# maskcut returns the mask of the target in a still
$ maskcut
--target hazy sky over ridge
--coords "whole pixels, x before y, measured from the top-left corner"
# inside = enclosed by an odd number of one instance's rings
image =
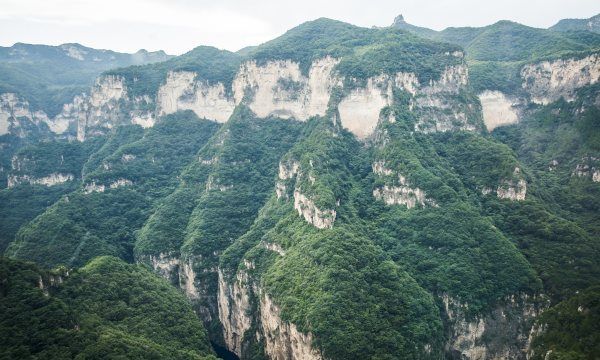
[[[345,0],[299,0],[295,1],[271,0],[260,1],[228,0],[217,1],[191,0],[0,0],[0,46],[9,46],[16,42],[21,42],[56,45],[69,42],[77,42],[87,46],[126,52],[133,52],[141,48],[152,50],[162,49],[171,54],[181,54],[199,45],[209,45],[234,51],[245,46],[260,44],[282,34],[287,30],[303,22],[322,17],[328,17],[361,26],[386,26],[392,23],[394,17],[401,13],[409,23],[439,30],[449,26],[483,26],[505,19],[536,27],[547,27],[564,18],[588,18],[600,12],[600,0],[498,0],[491,1],[475,0],[371,0],[367,1]]]

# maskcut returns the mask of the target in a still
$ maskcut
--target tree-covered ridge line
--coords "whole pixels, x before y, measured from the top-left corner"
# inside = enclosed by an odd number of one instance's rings
[[[427,83],[431,80],[437,80],[445,67],[460,64],[461,60],[453,54],[462,49],[457,46],[416,37],[409,33],[392,29],[368,29],[329,19],[323,18],[301,24],[275,39],[250,49],[242,55],[206,46],[200,46],[185,54],[161,63],[110,70],[103,74],[123,76],[132,95],[155,94],[160,86],[164,82],[169,71],[190,71],[198,74],[198,79],[213,84],[222,83],[227,91],[231,91],[231,85],[241,63],[248,61],[256,61],[260,66],[270,61],[289,60],[298,63],[302,72],[307,75],[313,61],[329,56],[342,59],[335,69],[340,76],[362,80],[383,74],[393,75],[399,72],[411,72],[416,74],[422,83]]]
[[[521,89],[520,70],[524,65],[549,60],[572,58],[579,59],[591,54],[600,51],[600,34],[589,31],[573,31],[561,32],[530,27],[510,21],[500,21],[494,24],[482,27],[452,27],[439,31],[413,26],[402,19],[395,22],[392,26],[426,38],[458,45],[464,48],[467,62],[471,70],[471,79],[473,88],[477,91],[490,90],[498,90],[510,94],[518,94]]]

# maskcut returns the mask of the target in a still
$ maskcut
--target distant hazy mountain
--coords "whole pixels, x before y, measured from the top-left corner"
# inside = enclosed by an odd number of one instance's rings
[[[501,90],[507,92],[519,91],[518,73],[521,67],[526,63],[548,57],[556,58],[566,54],[586,52],[600,47],[600,34],[583,30],[578,30],[561,32],[531,27],[514,22],[505,20],[483,27],[451,27],[438,31],[410,24],[400,15],[394,20],[392,27],[401,29],[429,39],[447,42],[464,47],[466,59],[470,66],[471,79],[473,87],[480,92],[486,89]]]
[[[581,30],[585,30],[597,33],[600,33],[600,14],[587,19],[562,19],[556,24],[549,28],[550,30],[561,31]]]
[[[98,75],[105,70],[120,67],[164,61],[172,57],[168,55],[163,51],[149,52],[145,50],[140,50],[133,54],[121,53],[108,50],[102,50],[86,47],[79,44],[65,44],[57,46],[39,45],[17,43],[10,47],[0,47],[0,93],[15,93],[28,102],[33,110],[43,110],[51,116],[59,112],[63,104],[68,102],[76,95],[88,89]]]

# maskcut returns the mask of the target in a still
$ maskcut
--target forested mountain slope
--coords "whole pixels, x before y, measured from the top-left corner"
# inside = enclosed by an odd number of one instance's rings
[[[41,358],[64,359],[78,358],[181,359],[215,359],[202,324],[196,319],[190,306],[183,295],[144,267],[109,257],[99,257],[76,271],[68,272],[63,269],[52,272],[43,271],[31,263],[0,258],[0,328],[3,335],[1,341],[3,358]]]
[[[600,247],[600,118],[600,38],[592,32],[554,32],[503,21],[484,28],[461,28],[435,32],[412,26],[367,29],[328,19],[319,19],[300,25],[272,41],[234,53],[203,46],[161,63],[110,70],[98,78],[88,97],[77,98],[51,121],[67,124],[63,133],[37,127],[12,135],[47,140],[19,148],[7,142],[6,187],[1,190],[1,239],[6,256],[74,272],[56,290],[50,289],[50,298],[62,301],[75,318],[91,308],[107,320],[122,319],[126,327],[106,328],[146,340],[159,357],[174,358],[191,350],[199,357],[210,353],[204,335],[179,345],[179,332],[159,335],[133,324],[141,313],[121,308],[104,300],[103,294],[87,288],[86,274],[115,268],[119,278],[130,273],[140,277],[139,284],[158,282],[150,270],[166,279],[160,286],[169,295],[178,287],[205,326],[210,341],[243,359],[406,359],[593,358],[596,333]],[[124,339],[124,350],[135,354],[137,341]],[[9,258],[6,266],[32,268]],[[85,291],[85,309],[78,305],[79,291]],[[564,323],[590,331],[569,331]]]

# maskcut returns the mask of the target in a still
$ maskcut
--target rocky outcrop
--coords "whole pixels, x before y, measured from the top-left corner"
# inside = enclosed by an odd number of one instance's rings
[[[306,222],[311,224],[320,229],[332,228],[336,217],[336,211],[329,209],[322,210],[317,207],[311,199],[301,193],[299,189],[295,189],[294,194],[294,207],[300,216],[304,218]]]
[[[330,57],[326,57],[314,61],[309,69],[308,76],[302,74],[299,64],[290,60],[270,61],[265,64],[259,64],[255,61],[245,62],[241,67],[233,83],[233,91],[236,105],[244,102],[258,117],[276,116],[282,118],[292,118],[303,121],[312,116],[325,115],[331,94],[332,88],[340,82],[332,74],[333,69],[339,60]]]
[[[219,318],[223,327],[223,335],[226,347],[240,357],[242,356],[242,349],[245,332],[249,330],[252,324],[252,319],[249,289],[250,285],[247,272],[243,270],[239,271],[231,284],[226,282],[223,272],[219,269],[218,276],[218,300]]]
[[[38,127],[44,122],[53,133],[61,134],[67,130],[69,124],[59,119],[55,120],[50,120],[44,112],[31,110],[28,102],[22,99],[13,93],[2,93],[0,96],[0,135],[4,135],[9,133],[20,137],[24,137],[28,135],[27,124],[22,122],[28,122]]]
[[[587,85],[596,84],[600,79],[600,54],[596,53],[580,59],[575,58],[561,59],[550,61],[545,61],[524,66],[521,71],[522,85],[523,89],[528,93],[533,103],[545,105],[562,98],[568,101],[574,100],[576,90]]]
[[[417,187],[413,187],[409,186],[407,179],[399,173],[397,179],[397,184],[391,185],[387,184],[376,188],[373,191],[373,195],[375,199],[382,201],[387,205],[404,205],[409,209],[413,208],[418,205],[422,207],[428,205],[433,206],[437,206],[434,200],[428,198],[423,190]],[[378,176],[387,178],[390,180],[395,180],[393,175],[396,172],[386,167],[384,161],[377,161],[372,164],[373,173]]]
[[[205,81],[198,79],[196,73],[185,71],[180,71],[176,72],[170,72],[167,77],[165,84],[159,88],[157,96],[157,111],[159,115],[170,114],[182,110],[193,110],[199,118],[204,118],[214,120],[218,122],[226,122],[233,112],[235,105],[233,98],[228,95],[223,84],[219,83],[212,85]]]
[[[223,327],[223,337],[227,348],[241,358],[247,356],[245,352],[250,341],[256,341],[264,344],[265,355],[271,360],[285,360],[292,359],[301,360],[322,359],[320,352],[312,346],[313,334],[300,332],[296,325],[282,320],[280,309],[271,298],[250,276],[248,272],[255,267],[253,262],[244,259],[242,269],[238,270],[235,276],[227,276],[223,271],[219,270],[218,279],[219,286],[218,293],[218,301],[219,319]]]
[[[389,77],[384,75],[374,78],[369,78],[365,87],[351,90],[349,94],[342,99],[338,106],[340,117],[340,121],[343,127],[349,130],[359,138],[364,139],[370,136],[373,132],[379,121],[380,113],[383,108],[389,106],[392,102],[393,97],[392,92],[392,82]]]
[[[487,90],[478,95],[482,107],[483,121],[488,131],[491,131],[498,127],[517,123],[519,120],[519,116],[517,108],[519,101],[499,91],[491,91]]]
[[[154,125],[154,117],[152,111],[147,110],[153,103],[152,99],[148,96],[142,96],[130,98],[127,93],[127,89],[123,78],[118,76],[109,75],[98,78],[89,96],[83,95],[73,103],[80,105],[71,111],[72,120],[78,122],[77,139],[83,141],[89,135],[103,134],[106,130],[121,124],[139,124],[146,127]]]
[[[291,160],[279,162],[278,178],[275,189],[276,193],[278,199],[283,198],[288,199],[287,186],[287,181],[291,179],[297,175],[299,171],[300,165],[298,161]]]
[[[219,179],[214,178],[214,176],[210,175],[206,183],[206,191],[218,190],[219,191],[224,192],[229,190],[233,188],[233,185],[227,185],[221,184],[219,183]]]
[[[380,119],[381,110],[388,106],[393,105],[393,89],[404,91],[410,96],[409,109],[417,115],[416,131],[426,132],[458,130],[475,130],[477,126],[469,123],[469,113],[474,104],[465,104],[456,97],[461,91],[465,91],[468,83],[468,71],[466,65],[458,65],[445,68],[439,79],[422,85],[415,74],[400,72],[392,76],[386,75],[370,78],[366,81],[366,86],[353,89],[341,100],[338,106],[341,124],[362,140],[371,136]]]
[[[261,246],[262,246],[266,249],[274,252],[280,255],[281,256],[285,256],[286,253],[282,246],[276,243],[273,243],[261,241]]]
[[[260,321],[265,343],[265,352],[268,357],[273,360],[317,360],[323,358],[318,350],[312,347],[312,333],[305,334],[299,331],[295,325],[291,323],[285,322],[281,319],[280,310],[278,306],[274,304],[268,294],[265,293],[260,296]]]
[[[571,175],[582,178],[590,178],[594,182],[600,182],[600,159],[592,156],[587,156],[582,158],[580,163],[576,165],[576,166]]]
[[[441,297],[448,324],[448,341],[446,345],[447,352],[454,358],[475,360],[494,359],[525,359],[529,349],[531,333],[534,328],[534,320],[544,309],[547,305],[541,298],[533,297],[524,294],[510,296],[504,299],[500,305],[481,315],[473,316],[467,316],[468,306],[444,293]]]
[[[327,56],[313,61],[307,73],[303,73],[299,63],[291,60],[268,61],[264,63],[250,61],[242,63],[229,89],[224,83],[210,83],[199,77],[197,73],[188,71],[170,71],[156,93],[133,96],[129,94],[123,76],[107,75],[98,78],[89,95],[83,94],[74,98],[73,103],[63,105],[63,111],[51,120],[42,113],[36,115],[58,134],[76,128],[78,140],[83,141],[87,137],[105,133],[109,129],[121,124],[138,124],[144,127],[153,126],[157,116],[171,114],[181,110],[193,110],[199,117],[222,122],[227,121],[237,104],[245,104],[259,117],[293,118],[302,121],[314,116],[324,116],[330,106],[338,106],[341,124],[361,139],[366,139],[372,134],[379,120],[381,110],[393,103],[392,89],[403,90],[411,96],[410,107],[418,116],[417,131],[473,130],[476,126],[469,124],[467,111],[474,104],[461,104],[456,95],[465,89],[468,81],[467,69],[465,65],[452,66],[445,69],[438,80],[421,85],[415,73],[400,73],[390,75],[382,75],[359,81],[355,79],[344,79],[334,70],[340,59]],[[334,89],[342,89],[345,83],[363,84],[346,89],[338,104],[331,102]],[[7,111],[0,111],[0,132],[7,132],[9,127]],[[29,112],[29,118],[35,117]]]
[[[97,184],[93,181],[85,185],[83,190],[85,194],[90,194],[96,192],[102,193],[107,189],[114,189],[125,186],[130,186],[134,183],[130,180],[121,178],[114,181],[107,185],[101,184]]]
[[[414,127],[416,131],[427,132],[434,132],[460,130],[473,131],[477,129],[477,125],[468,119],[476,112],[474,103],[466,102],[458,96],[462,91],[467,91],[468,79],[468,67],[463,63],[462,65],[447,67],[442,73],[438,80],[431,80],[428,85],[420,88],[411,102],[411,107],[417,114],[418,120]]]
[[[527,191],[527,184],[526,180],[522,177],[521,172],[519,167],[515,167],[512,178],[501,179],[496,189],[495,190],[489,187],[485,187],[480,189],[482,194],[486,195],[495,193],[498,198],[502,199],[506,199],[514,201],[520,201],[525,200]]]
[[[14,187],[20,184],[27,183],[31,185],[39,185],[52,186],[74,180],[74,175],[71,174],[53,173],[47,176],[38,178],[25,175],[8,175],[8,188]]]
[[[190,258],[185,261],[180,261],[180,274],[179,272],[180,287],[182,288],[189,299],[197,299],[201,296],[195,284],[196,275],[193,268],[193,259]]]
[[[524,179],[519,179],[517,180],[503,180],[496,190],[497,197],[501,199],[508,199],[514,201],[521,201],[526,199],[527,184]]]
[[[171,254],[161,253],[157,255],[144,255],[140,256],[137,260],[139,262],[146,263],[152,266],[153,270],[159,275],[173,283],[178,284],[179,280],[179,268],[180,262],[178,257]]]
[[[385,185],[373,190],[373,195],[375,199],[383,201],[387,205],[404,205],[409,209],[413,208],[418,204],[425,207],[426,201],[425,193],[420,188],[413,188],[401,183],[401,186],[391,186]],[[400,177],[401,181],[406,179],[404,177]]]

